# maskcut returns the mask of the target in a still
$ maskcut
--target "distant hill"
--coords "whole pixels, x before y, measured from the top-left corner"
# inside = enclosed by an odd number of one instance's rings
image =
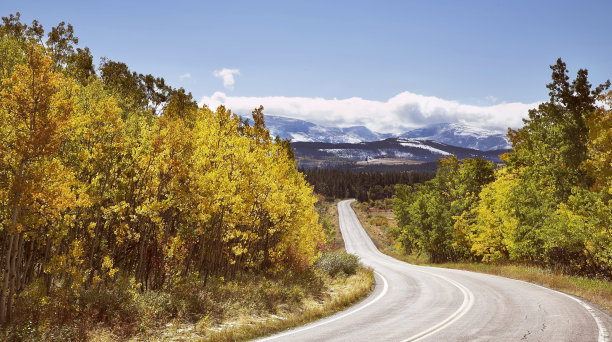
[[[430,140],[401,138],[389,138],[384,140],[371,142],[347,143],[301,142],[293,142],[292,145],[299,165],[305,167],[338,167],[349,164],[356,167],[365,168],[377,166],[387,166],[397,168],[398,165],[412,165],[435,162],[440,158],[453,154],[460,159],[478,157],[493,161],[500,162],[499,155],[506,152],[506,150],[484,151],[454,146]]]

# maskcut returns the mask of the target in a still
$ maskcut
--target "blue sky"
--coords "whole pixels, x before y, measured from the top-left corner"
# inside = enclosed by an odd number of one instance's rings
[[[456,120],[488,126],[518,125],[518,117],[526,115],[526,107],[509,107],[498,113],[496,108],[509,103],[530,105],[548,98],[546,85],[550,77],[549,65],[562,56],[573,75],[580,68],[588,68],[592,83],[598,84],[612,77],[612,27],[609,22],[612,1],[303,1],[73,1],[7,1],[0,3],[0,12],[4,16],[19,11],[25,23],[37,18],[47,30],[62,20],[73,24],[81,46],[89,46],[98,60],[102,56],[127,63],[132,70],[164,77],[171,85],[184,87],[203,102],[233,104],[239,112],[259,101],[279,114],[332,124],[363,124],[376,130],[390,130],[394,119],[401,128],[443,120]],[[376,124],[377,110],[401,111],[405,114],[385,117],[388,122]],[[233,87],[219,75],[223,69],[235,69]],[[401,94],[408,94],[414,103],[387,106]],[[347,111],[359,111],[359,106],[379,106],[361,116]],[[339,109],[350,98],[362,100],[343,112]],[[327,100],[307,110],[309,99]],[[474,114],[489,110],[494,117],[487,119]],[[427,113],[425,108],[433,103],[442,106]],[[452,110],[471,108],[460,115],[453,115]]]

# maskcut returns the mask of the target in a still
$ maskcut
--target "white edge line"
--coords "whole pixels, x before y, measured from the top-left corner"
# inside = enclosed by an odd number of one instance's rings
[[[300,332],[321,326],[322,325],[330,323],[346,317],[362,310],[373,304],[379,300],[387,293],[388,289],[388,283],[385,277],[378,272],[374,271],[383,281],[383,290],[376,298],[359,308],[348,312],[329,320],[326,320],[315,324],[309,325],[303,327],[298,329],[292,330],[265,338],[257,340],[256,341],[262,342],[271,340],[283,337]]]
[[[470,290],[461,284],[444,276],[428,272],[421,270],[415,269],[415,271],[435,276],[450,283],[459,289],[463,293],[464,297],[462,305],[452,314],[443,321],[433,326],[402,341],[403,342],[407,342],[418,341],[426,337],[428,337],[437,332],[444,329],[458,320],[470,310],[474,303],[474,295]]]
[[[610,342],[609,334],[598,315],[597,315],[595,310],[588,304],[582,300],[566,293],[543,286],[529,282],[528,282],[522,280],[514,279],[537,287],[542,288],[546,290],[552,291],[565,296],[577,302],[586,309],[596,322],[598,329],[598,342]]]

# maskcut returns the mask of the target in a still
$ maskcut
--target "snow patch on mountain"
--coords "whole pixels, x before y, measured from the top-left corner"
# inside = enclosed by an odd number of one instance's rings
[[[415,157],[415,155],[411,153],[392,148],[376,149],[371,150],[369,149],[356,149],[348,148],[344,149],[340,148],[326,148],[322,149],[318,149],[319,152],[327,153],[335,156],[341,158],[353,160],[367,160],[377,158],[396,158],[411,159]],[[419,148],[423,148],[423,146],[418,146]],[[443,150],[439,152],[445,153]]]
[[[359,150],[355,149],[319,149],[320,152],[323,152],[328,153],[341,158],[358,159],[364,159],[370,156],[370,152],[369,154],[368,151]]]
[[[292,142],[316,142],[339,143],[358,143],[368,141],[376,141],[391,137],[391,134],[381,134],[370,130],[364,126],[354,126],[345,128],[320,126],[303,120],[269,115],[265,116],[266,125],[272,136],[278,136],[283,139],[291,139]]]
[[[498,150],[507,149],[511,147],[508,139],[503,131],[498,129],[486,129],[455,123],[441,123],[431,125],[406,132],[399,136],[403,138],[409,138],[425,140],[431,140],[455,146],[470,148],[484,151],[491,150]]]
[[[424,145],[420,142],[411,141],[406,139],[398,139],[398,143],[399,142],[401,146],[419,148],[427,150],[437,154],[444,155],[450,155],[450,153],[441,150],[433,147],[432,146]]]

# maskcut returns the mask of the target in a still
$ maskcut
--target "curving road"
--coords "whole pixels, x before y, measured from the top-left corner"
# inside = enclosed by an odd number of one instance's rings
[[[359,255],[362,262],[375,270],[376,284],[374,291],[369,297],[349,309],[310,324],[258,340],[261,341],[491,341],[609,341],[612,328],[612,318],[606,313],[575,297],[533,284],[501,277],[463,271],[416,266],[394,259],[379,252],[360,224],[348,201],[338,203],[340,226],[347,252]]]

